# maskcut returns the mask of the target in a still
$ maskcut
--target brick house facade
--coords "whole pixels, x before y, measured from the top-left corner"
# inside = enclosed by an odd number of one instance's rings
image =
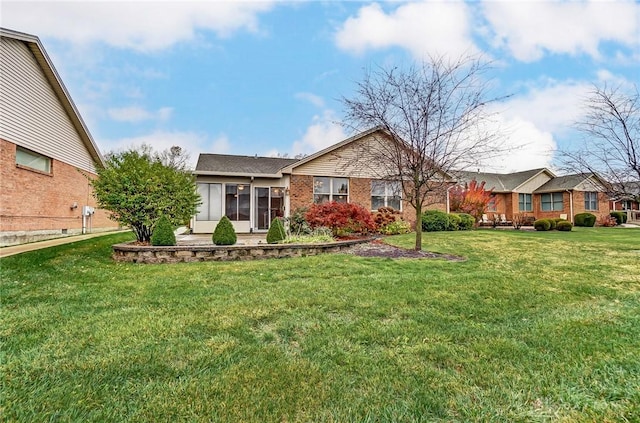
[[[92,231],[115,229],[117,225],[109,220],[106,212],[97,209],[88,178],[96,178],[96,167],[104,164],[100,153],[39,40],[35,36],[2,29],[0,49],[0,107],[2,111],[0,115],[0,245],[5,246]]]

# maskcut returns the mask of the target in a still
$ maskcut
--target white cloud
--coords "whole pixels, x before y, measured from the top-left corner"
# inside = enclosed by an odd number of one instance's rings
[[[429,55],[437,55],[449,54],[455,57],[478,52],[471,37],[472,24],[470,7],[462,1],[450,1],[446,2],[426,2],[402,4],[392,12],[386,14],[380,5],[374,3],[360,8],[356,17],[351,17],[345,21],[335,36],[336,45],[341,49],[359,54],[370,49],[382,49],[396,46],[408,49],[415,57],[422,59]]]
[[[513,97],[499,106],[501,111],[507,118],[514,119],[520,118],[531,122],[543,131],[557,133],[571,129],[575,121],[580,118],[582,111],[582,103],[588,92],[592,87],[589,83],[572,81],[561,83],[552,81],[542,87],[534,87],[522,95]]]
[[[86,44],[96,42],[103,42],[114,47],[145,51],[154,51],[170,47],[179,42],[195,39],[198,30],[214,31],[219,37],[226,37],[240,30],[259,32],[257,15],[270,10],[275,2],[269,1],[191,1],[187,2],[159,1],[121,1],[117,2],[99,1],[46,2],[30,1],[2,1],[2,25],[9,28],[42,36],[48,36],[69,41],[75,44]]]
[[[227,136],[223,134],[221,135],[211,143],[208,143],[208,148],[202,152],[220,154],[225,154],[230,152],[231,146]]]
[[[173,112],[173,109],[169,107],[165,107],[161,108],[156,111],[150,111],[138,106],[128,106],[130,107],[116,108],[111,108],[107,110],[107,113],[110,118],[116,121],[123,122],[135,123],[150,120],[155,120],[164,121],[169,120]]]
[[[584,53],[596,58],[600,56],[599,47],[604,41],[613,41],[631,47],[640,45],[639,28],[640,5],[632,1],[615,0],[603,2],[581,2],[487,1],[483,4],[484,15],[489,22],[494,33],[493,42],[497,47],[506,47],[517,60],[528,62],[539,60],[547,52],[574,55]]]
[[[319,108],[323,108],[325,105],[324,99],[321,97],[311,93],[304,92],[300,92],[295,94],[295,98],[298,99],[306,101]]]
[[[312,154],[341,141],[347,138],[342,126],[335,122],[335,114],[330,110],[325,110],[322,115],[315,115],[311,124],[306,130],[301,139],[295,141],[292,148],[293,152],[293,156],[300,154]]]
[[[505,173],[521,171],[544,167],[550,168],[557,146],[553,136],[550,132],[543,131],[531,122],[519,117],[507,118],[503,116],[496,123],[504,135],[504,145],[500,146],[503,152],[478,165],[481,170],[487,172]]]

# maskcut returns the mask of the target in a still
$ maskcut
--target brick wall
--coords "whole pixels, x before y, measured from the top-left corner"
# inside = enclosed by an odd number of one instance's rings
[[[291,175],[290,192],[290,202],[291,212],[301,207],[308,207],[313,204],[313,176],[307,175]],[[362,206],[369,210],[371,206],[371,178],[349,178],[349,201]],[[446,211],[446,198],[442,195],[432,195],[426,200],[424,210],[437,210]],[[415,220],[415,209],[405,201],[402,202],[402,218],[413,226]]]
[[[573,191],[570,193],[566,191],[562,193],[563,197],[563,210],[559,211],[541,211],[541,194],[534,194],[533,201],[534,214],[536,219],[547,218],[556,218],[560,217],[560,214],[566,214],[568,219],[573,221],[573,216],[579,213],[589,212],[599,217],[609,214],[609,207],[606,193],[598,192],[598,210],[585,210],[584,193],[583,191]],[[571,213],[571,195],[573,195],[573,213]]]
[[[96,208],[96,213],[91,217],[92,231],[96,231],[117,227],[116,223],[108,219],[107,212],[97,209],[95,200],[92,195],[92,190],[85,175],[76,168],[53,158],[50,175],[16,166],[16,144],[0,139],[0,235],[5,236],[8,232],[23,231],[27,232],[42,231],[76,233],[82,230],[82,206],[87,205]],[[73,203],[77,203],[77,209],[70,208]]]

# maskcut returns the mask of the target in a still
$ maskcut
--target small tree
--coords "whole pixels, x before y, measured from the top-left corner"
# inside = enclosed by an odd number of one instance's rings
[[[467,57],[449,61],[446,57],[433,57],[419,65],[407,69],[391,68],[368,73],[362,82],[358,83],[353,98],[342,98],[346,110],[345,120],[358,130],[377,128],[377,132],[370,133],[371,142],[363,143],[357,159],[364,172],[383,180],[398,181],[401,186],[403,200],[415,210],[416,228],[415,249],[420,251],[422,242],[421,219],[423,210],[437,197],[443,197],[451,183],[451,174],[457,170],[463,170],[502,152],[502,143],[498,141],[498,129],[486,124],[492,113],[487,108],[488,104],[499,99],[488,97],[489,86],[484,76],[489,66],[479,58]]]
[[[151,238],[151,245],[156,246],[172,246],[176,245],[176,238],[174,233],[174,229],[169,220],[166,216],[162,216],[158,221],[155,226]]]
[[[266,238],[267,243],[271,244],[280,242],[286,238],[286,233],[284,227],[280,218],[276,217],[272,220]]]
[[[105,168],[98,169],[98,177],[91,182],[99,207],[111,211],[111,219],[125,226],[130,226],[139,242],[149,242],[155,224],[162,215],[166,216],[172,226],[178,226],[186,223],[195,214],[201,198],[196,190],[194,176],[187,171],[163,164],[159,157],[151,152],[149,147],[144,147],[141,151],[133,150],[108,154]]]
[[[450,191],[450,207],[451,211],[465,213],[472,215],[477,222],[486,211],[490,202],[494,199],[493,194],[493,187],[489,190],[485,190],[485,180],[479,183],[474,179],[463,187],[459,185],[453,187]]]
[[[234,245],[237,241],[237,236],[234,228],[231,222],[227,216],[223,216],[217,225],[212,236],[212,240],[215,245]]]

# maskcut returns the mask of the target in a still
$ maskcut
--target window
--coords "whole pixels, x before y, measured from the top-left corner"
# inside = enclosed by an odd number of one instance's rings
[[[495,195],[491,195],[491,198],[487,205],[487,211],[492,212],[496,212],[497,210],[497,199]]]
[[[596,192],[584,192],[585,206],[585,210],[590,210],[594,211],[598,210],[598,193]]]
[[[548,193],[541,195],[541,211],[563,211],[563,193]]]
[[[18,147],[17,146],[16,153],[16,164],[22,166],[39,171],[47,173],[51,173],[51,160],[50,158],[28,150]]]
[[[225,215],[232,221],[250,221],[250,186],[245,184],[226,184],[225,189]]]
[[[333,201],[344,203],[348,202],[348,178],[314,177],[314,203],[319,204],[326,202]]]
[[[532,204],[532,194],[528,194],[520,193],[519,196],[519,211],[524,212],[529,212],[533,211]]]
[[[201,221],[219,221],[222,216],[222,185],[218,183],[198,183],[197,186],[198,191],[201,197],[202,204],[200,205],[196,216],[196,220]]]
[[[371,210],[377,210],[382,207],[391,207],[397,210],[401,210],[401,186],[399,181],[389,181],[373,180],[371,183]]]

